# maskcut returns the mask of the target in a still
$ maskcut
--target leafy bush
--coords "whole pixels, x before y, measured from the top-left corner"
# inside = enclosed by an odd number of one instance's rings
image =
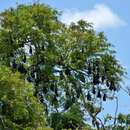
[[[9,69],[7,67],[1,66],[0,69],[0,127],[2,130],[7,129],[11,129],[15,130],[20,129],[31,130],[39,128],[43,128],[45,124],[44,116],[43,111],[43,107],[38,103],[37,99],[33,96],[34,90],[33,86],[30,84],[21,79],[21,75],[18,72],[14,73]]]

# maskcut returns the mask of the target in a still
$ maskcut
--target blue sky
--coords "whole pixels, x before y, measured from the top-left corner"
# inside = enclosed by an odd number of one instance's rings
[[[81,19],[87,20],[94,23],[94,26],[97,31],[104,31],[107,37],[109,42],[113,44],[117,53],[116,55],[121,64],[125,67],[127,72],[128,72],[127,78],[124,79],[125,83],[124,82],[123,87],[128,86],[130,86],[130,62],[129,58],[130,54],[130,35],[130,18],[129,14],[130,10],[130,0],[80,0],[43,0],[39,1],[47,4],[59,10],[59,11],[63,11],[63,15],[59,18],[68,25],[71,21],[75,21]],[[119,108],[118,112],[129,113],[130,113],[130,102],[129,104],[130,97],[125,94],[123,90],[118,93],[119,97]],[[1,0],[0,7],[0,11],[12,6],[16,6],[16,1],[14,0]],[[110,113],[108,112],[113,113],[115,108],[115,102],[109,101],[103,105],[105,109],[104,108],[103,114]],[[32,3],[32,1],[37,1],[35,0],[18,0],[19,3]]]

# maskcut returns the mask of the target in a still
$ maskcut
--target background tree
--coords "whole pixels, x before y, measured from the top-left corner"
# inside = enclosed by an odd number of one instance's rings
[[[21,76],[19,73],[15,73],[13,74],[11,70],[6,67],[2,66],[0,68],[0,129],[5,130],[35,130],[42,129],[45,125],[45,123],[43,111],[43,107],[39,104],[37,100],[33,95],[34,89],[31,84],[27,83],[25,83],[22,79],[21,81]]]
[[[22,74],[22,78],[33,84],[35,91],[34,95],[38,98],[40,102],[44,104],[47,117],[47,120],[51,120],[51,115],[63,113],[63,115],[67,115],[67,113],[73,113],[73,105],[78,104],[79,108],[78,112],[82,111],[82,120],[77,124],[83,124],[83,119],[87,112],[91,116],[93,125],[99,129],[100,125],[97,119],[97,115],[102,109],[101,102],[111,98],[112,99],[113,95],[119,90],[120,86],[120,82],[122,78],[124,72],[122,66],[118,62],[115,57],[114,52],[111,46],[102,32],[100,33],[96,33],[92,26],[88,23],[82,20],[75,24],[73,22],[69,27],[60,22],[58,18],[58,13],[56,10],[49,7],[43,4],[34,4],[32,5],[20,5],[16,8],[11,8],[5,11],[0,14],[1,21],[0,36],[0,49],[1,47],[0,56],[1,63],[12,67],[13,71],[18,71]],[[73,119],[70,119],[71,125],[73,125]],[[61,118],[61,122],[63,122],[63,118]],[[59,128],[55,128],[56,130]]]

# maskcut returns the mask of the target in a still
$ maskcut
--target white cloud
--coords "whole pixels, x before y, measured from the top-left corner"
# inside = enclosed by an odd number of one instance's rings
[[[124,26],[126,24],[124,20],[123,20],[115,13],[107,6],[103,4],[97,4],[99,5],[95,5],[95,7],[93,9],[84,11],[74,10],[67,10],[64,12],[63,13],[61,17],[61,21],[67,24],[68,25],[72,22],[76,22],[82,19],[87,21],[93,23],[94,27],[94,28],[98,29],[101,28],[105,29],[103,28],[111,28],[115,27]]]

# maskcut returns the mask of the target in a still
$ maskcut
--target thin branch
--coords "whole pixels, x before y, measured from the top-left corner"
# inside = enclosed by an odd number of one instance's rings
[[[117,119],[118,107],[118,97],[116,97],[116,105],[115,116],[113,125],[115,126],[116,124]]]
[[[85,109],[89,114],[92,119],[93,126],[94,125],[96,125],[97,129],[98,130],[100,130],[99,123],[97,120],[97,117],[96,117],[98,113],[101,111],[101,106],[99,109],[99,111],[98,110],[95,114],[95,111],[93,114],[90,110],[89,112],[89,109],[86,104],[87,104],[87,103],[84,96],[83,92],[81,93],[82,95],[84,106],[86,109]]]
[[[101,122],[102,128],[104,130],[105,130],[105,128],[104,124],[100,118],[98,116],[97,119]]]
[[[2,116],[0,116],[1,121],[3,128],[6,128],[4,122],[2,118]]]

